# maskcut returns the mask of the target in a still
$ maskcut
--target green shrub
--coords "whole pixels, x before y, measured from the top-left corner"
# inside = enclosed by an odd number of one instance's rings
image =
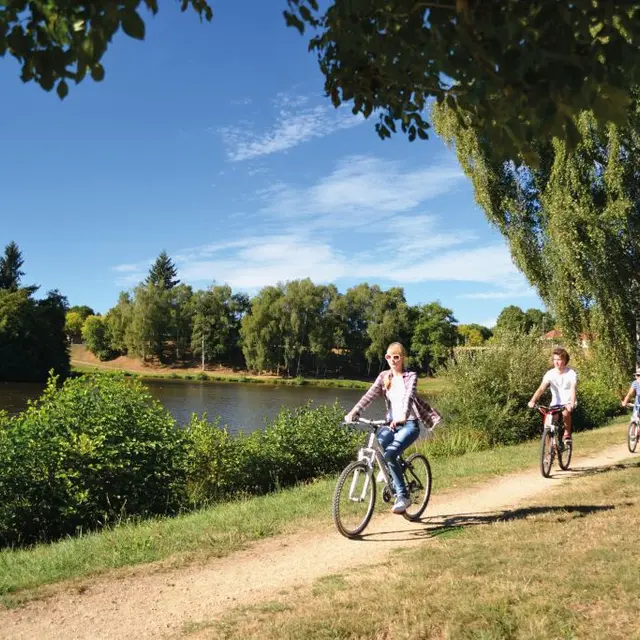
[[[345,411],[338,405],[331,407],[314,407],[309,404],[294,410],[284,408],[264,429],[233,437],[216,422],[210,423],[204,418],[193,417],[186,431],[188,468],[187,483],[190,503],[199,505],[245,494],[259,494],[340,470],[353,457],[356,446],[364,436],[340,425]]]
[[[490,447],[486,433],[479,429],[453,427],[446,429],[435,429],[433,438],[427,441],[423,447],[427,456],[435,458],[439,458],[459,456],[468,453],[484,450]]]
[[[488,446],[520,442],[537,434],[540,424],[539,414],[528,409],[527,403],[549,366],[551,350],[542,348],[539,340],[532,336],[511,334],[502,342],[493,344],[491,348],[475,352],[463,352],[439,374],[447,383],[442,393],[438,396],[437,405],[448,424],[461,431],[481,433]]]
[[[124,380],[124,376],[99,374],[67,380],[60,389],[56,389],[56,378],[51,378],[41,398],[23,413],[12,418],[2,417],[0,449],[0,537],[5,543],[16,544],[56,538],[82,530],[91,530],[129,515],[146,516],[176,512],[184,502],[184,452],[183,437],[168,412],[152,398],[140,382]]]
[[[244,466],[241,440],[230,435],[226,428],[219,427],[219,421],[209,422],[205,414],[201,417],[193,415],[189,424],[185,429],[187,493],[190,506],[197,507],[223,500],[233,495],[237,495],[245,490],[240,471]]]
[[[578,354],[571,362],[578,372],[578,406],[575,413],[574,421],[578,428],[590,429],[601,425],[621,411],[620,403],[627,388],[625,384],[626,379],[615,362],[610,362],[607,353],[602,354],[595,344],[590,351],[588,357]]]
[[[449,429],[443,429],[431,445],[435,451],[462,450],[466,446],[476,446],[476,440],[489,446],[516,443],[538,435],[541,430],[541,419],[538,413],[528,409],[527,403],[539,385],[546,370],[550,368],[553,347],[532,336],[514,333],[503,336],[488,349],[472,353],[462,353],[439,374],[448,383],[437,399],[437,406],[452,429],[451,436],[457,443],[447,443]],[[574,347],[569,365],[578,372],[578,404],[573,423],[575,431],[600,426],[619,411],[619,376],[613,372],[611,364],[593,352],[588,356]],[[548,390],[540,401],[547,404],[551,399]]]

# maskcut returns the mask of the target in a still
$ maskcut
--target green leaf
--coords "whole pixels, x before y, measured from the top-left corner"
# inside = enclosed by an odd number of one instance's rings
[[[303,22],[294,14],[285,10],[283,13],[285,20],[287,26],[296,28],[302,36],[304,33],[305,27]]]
[[[94,81],[100,82],[104,79],[105,75],[105,71],[103,66],[99,63],[92,67],[91,72],[91,76]]]
[[[124,32],[131,37],[139,40],[143,40],[145,36],[145,25],[143,20],[135,10],[129,10],[122,16],[121,24]]]
[[[58,84],[56,90],[59,97],[62,100],[68,95],[69,89],[67,84],[65,80],[61,80]]]

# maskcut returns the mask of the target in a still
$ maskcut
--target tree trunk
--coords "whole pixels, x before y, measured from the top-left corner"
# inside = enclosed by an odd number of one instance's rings
[[[202,345],[201,366],[203,373],[205,369],[205,338],[203,333],[202,338]]]
[[[302,347],[301,347],[298,354],[298,359],[297,363],[296,376],[300,376],[300,366],[302,350]]]

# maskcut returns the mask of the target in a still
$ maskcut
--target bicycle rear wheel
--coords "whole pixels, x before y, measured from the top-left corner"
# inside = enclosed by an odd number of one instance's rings
[[[368,524],[372,516],[375,504],[376,494],[376,484],[371,470],[364,461],[354,461],[345,468],[338,479],[333,498],[333,518],[338,531],[346,537],[351,538],[358,536]]]
[[[635,452],[638,442],[639,430],[638,423],[632,420],[629,425],[628,430],[628,448],[631,453]]]
[[[562,470],[567,470],[570,465],[572,454],[572,443],[558,442],[557,450],[558,452],[558,461],[559,465]],[[563,437],[561,434],[558,434],[558,440]]]
[[[545,428],[541,438],[541,452],[540,467],[543,478],[549,478],[553,462],[554,455],[553,438],[551,431],[547,428]]]
[[[404,476],[411,503],[403,515],[407,519],[411,521],[418,520],[422,515],[427,507],[430,496],[432,484],[432,476],[430,466],[427,458],[423,454],[415,453],[407,458],[404,472]]]

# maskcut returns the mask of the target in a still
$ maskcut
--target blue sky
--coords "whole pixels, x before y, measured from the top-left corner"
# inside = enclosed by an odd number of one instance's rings
[[[0,59],[2,154],[0,158],[0,245],[15,239],[25,258],[26,283],[39,283],[43,291],[58,287],[72,304],[86,304],[103,313],[116,303],[118,292],[138,284],[159,252],[165,249],[176,263],[181,280],[200,290],[216,281],[253,294],[262,286],[309,276],[315,283],[332,282],[342,291],[363,281],[383,287],[402,286],[411,305],[437,300],[453,310],[458,321],[491,325],[504,306],[541,307],[540,301],[511,262],[505,243],[487,222],[453,156],[435,136],[411,144],[402,135],[381,142],[371,122],[354,117],[348,108],[334,109],[323,95],[323,79],[303,37],[283,25],[283,2],[215,1],[213,23],[200,23],[195,13],[180,14],[174,2],[162,2],[157,17],[148,16],[146,41],[136,42],[119,33],[104,59],[106,80],[73,86],[65,102],[33,85],[23,85],[14,59]]]

